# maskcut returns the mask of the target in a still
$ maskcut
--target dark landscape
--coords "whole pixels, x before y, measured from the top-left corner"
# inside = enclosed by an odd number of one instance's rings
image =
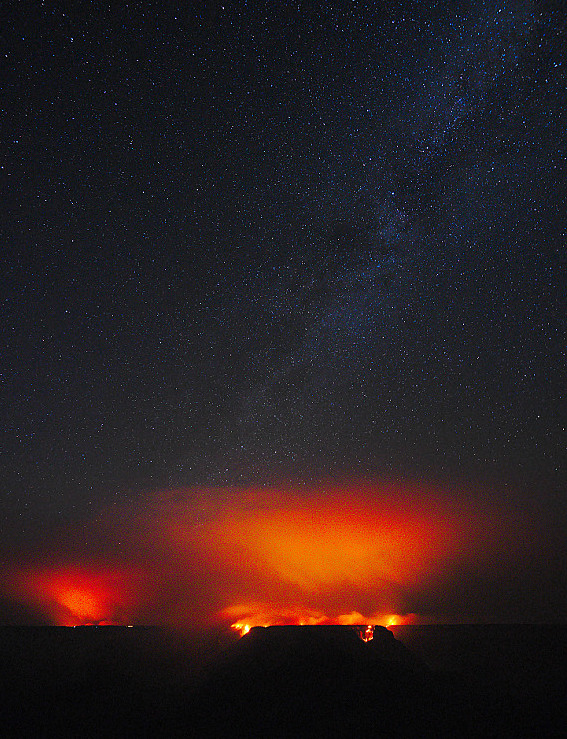
[[[563,0],[386,0],[363,2],[198,0],[183,3],[1,0],[0,22],[0,739],[320,738],[551,739],[567,734],[567,436],[565,395],[567,316],[567,3]]]
[[[2,737],[259,736],[273,737],[388,736],[519,737],[559,735],[567,717],[565,706],[567,626],[476,625],[472,626],[430,626],[376,627],[373,641],[362,642],[355,627],[257,627],[244,637],[218,630],[181,635],[150,627],[3,627],[0,631],[0,648],[3,707]]]

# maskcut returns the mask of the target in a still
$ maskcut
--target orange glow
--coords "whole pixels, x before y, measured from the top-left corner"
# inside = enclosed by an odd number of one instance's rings
[[[362,626],[364,630],[360,635],[366,642],[372,638],[373,629],[375,625],[387,626],[400,625],[407,625],[415,622],[416,614],[397,615],[376,613],[366,616],[354,611],[346,614],[328,615],[321,611],[309,610],[299,606],[295,608],[287,607],[278,607],[274,604],[255,602],[226,608],[218,615],[222,621],[238,615],[238,620],[230,626],[244,635],[253,626],[290,625],[343,625]]]
[[[124,623],[121,616],[125,609],[133,604],[132,595],[128,591],[126,571],[114,571],[96,570],[77,567],[68,567],[49,570],[43,569],[22,573],[15,579],[14,588],[24,600],[41,609],[55,625],[69,626],[88,625],[114,625]]]
[[[230,626],[238,630],[246,629],[245,634],[253,626],[288,625],[316,625],[329,622],[323,614],[319,612],[299,607],[293,608],[283,606],[279,607],[275,604],[252,602],[246,605],[231,606],[223,609],[219,615],[221,622],[237,617],[237,621]]]
[[[434,571],[440,558],[455,544],[453,533],[449,528],[426,514],[378,507],[369,513],[367,508],[345,500],[326,504],[297,503],[271,510],[233,512],[210,524],[206,532],[205,546],[222,550],[237,549],[250,556],[275,576],[306,591],[315,591],[341,583],[365,585],[380,579],[401,584],[415,583],[423,573]]]
[[[306,499],[285,491],[250,492],[246,495],[227,494],[226,506],[218,507],[196,529],[190,519],[185,525],[182,515],[172,517],[168,532],[170,544],[175,552],[187,546],[222,572],[224,605],[217,613],[217,620],[249,625],[296,624],[361,624],[394,625],[408,622],[406,596],[408,592],[441,580],[446,569],[469,555],[468,536],[455,512],[448,517],[439,501],[432,498],[413,499],[411,505],[400,494],[373,492],[374,498],[355,492],[311,493]],[[258,600],[246,598],[249,593],[257,594]]]
[[[0,584],[8,594],[30,608],[30,614],[63,625],[144,623],[183,628],[214,623],[242,631],[254,626],[331,624],[392,626],[470,619],[469,613],[482,612],[482,584],[507,569],[514,574],[525,557],[528,527],[503,504],[499,508],[481,499],[429,489],[415,485],[356,483],[316,489],[241,488],[168,491],[156,495],[139,507],[116,511],[92,524],[92,538],[87,525],[60,540],[37,554],[37,561],[59,564],[18,566]],[[112,541],[120,540],[129,560],[111,565],[91,561],[81,542],[105,542],[108,551],[114,551]]]
[[[248,624],[234,623],[235,624],[231,624],[231,627],[239,632],[241,637],[248,633],[252,627]]]
[[[411,614],[399,615],[391,615],[386,617],[385,621],[382,625],[388,627],[395,626],[408,625],[415,624],[417,620],[416,614],[410,613]]]

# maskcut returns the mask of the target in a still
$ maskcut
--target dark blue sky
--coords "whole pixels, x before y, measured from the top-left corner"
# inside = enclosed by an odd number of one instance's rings
[[[105,8],[91,3],[10,3],[2,5],[0,196],[2,215],[2,418],[0,523],[6,539],[26,543],[46,529],[92,516],[112,503],[132,502],[153,489],[390,477],[478,486],[565,518],[565,193],[565,18],[558,3],[510,2],[354,3],[320,9],[317,3],[192,3],[190,8]]]

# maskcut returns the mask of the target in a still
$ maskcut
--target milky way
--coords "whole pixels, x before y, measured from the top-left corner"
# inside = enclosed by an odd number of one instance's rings
[[[210,3],[185,9],[53,8],[7,9],[2,47],[6,66],[0,177],[4,249],[1,390],[4,560],[11,561],[67,527],[82,529],[87,552],[99,544],[92,521],[114,507],[139,512],[155,493],[201,489],[213,500],[221,489],[289,486],[308,500],[312,489],[365,483],[450,488],[458,505],[472,488],[487,502],[529,514],[542,532],[550,520],[561,531],[567,520],[564,393],[565,353],[565,116],[564,15],[560,3],[520,0],[476,2],[325,5]],[[560,556],[554,564],[549,603],[557,604],[565,569]]]

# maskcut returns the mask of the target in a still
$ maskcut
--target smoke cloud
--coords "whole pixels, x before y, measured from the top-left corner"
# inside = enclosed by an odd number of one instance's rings
[[[5,597],[26,606],[33,617],[65,626],[86,623],[156,624],[182,629],[211,625],[289,623],[423,623],[550,619],[559,594],[552,584],[557,575],[549,564],[553,541],[546,542],[543,524],[503,503],[486,502],[481,495],[461,494],[404,483],[351,483],[317,488],[208,488],[168,491],[154,495],[135,508],[115,510],[86,525],[59,533],[58,540],[11,563],[4,579]],[[539,586],[539,609],[533,605],[533,594]]]

